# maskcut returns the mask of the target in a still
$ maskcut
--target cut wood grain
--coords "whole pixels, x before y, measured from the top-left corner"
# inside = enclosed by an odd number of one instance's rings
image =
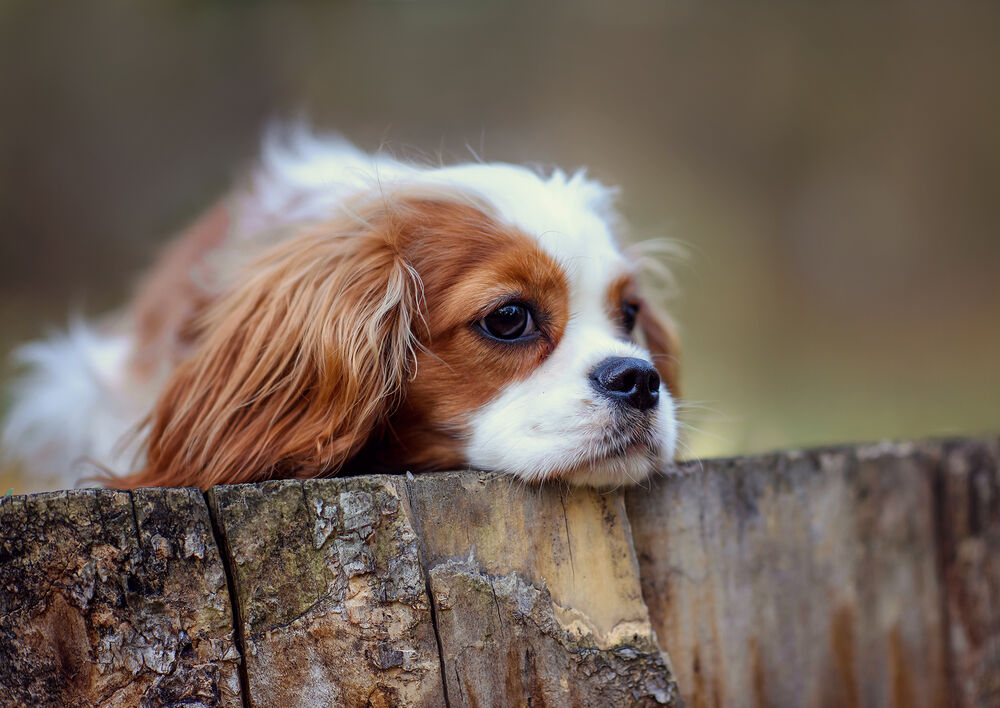
[[[937,501],[940,512],[939,551],[947,597],[947,607],[951,689],[952,704],[980,708],[994,708],[1000,705],[1000,441],[960,441],[943,444],[937,489]]]
[[[628,495],[628,508],[643,576],[645,596],[658,634],[671,654],[682,690],[690,706],[952,706],[948,691],[945,598],[939,575],[933,478],[939,457],[936,446],[885,445],[712,461],[684,465],[681,475],[657,480],[650,489],[634,489]]]
[[[513,483],[511,478],[493,474],[437,474],[418,477],[409,484],[411,504],[419,521],[425,562],[433,597],[449,699],[452,706],[625,706],[678,705],[677,690],[666,655],[658,648],[643,598],[621,494],[579,489],[535,488]]]

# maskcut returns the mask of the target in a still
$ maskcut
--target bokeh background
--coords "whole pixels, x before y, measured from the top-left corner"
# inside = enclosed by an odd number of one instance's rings
[[[351,2],[121,1],[74,3],[0,0],[0,353],[66,323],[69,313],[97,314],[122,304],[167,237],[205,206],[252,163],[263,127],[273,119],[307,117],[318,127],[339,130],[366,148],[452,161],[472,158],[588,167],[602,181],[622,186],[621,206],[636,238],[669,237],[687,244],[688,258],[671,264],[678,284],[668,306],[682,326],[690,454],[711,455],[834,442],[1000,430],[1000,6],[990,3],[799,3],[723,7],[693,2]]]

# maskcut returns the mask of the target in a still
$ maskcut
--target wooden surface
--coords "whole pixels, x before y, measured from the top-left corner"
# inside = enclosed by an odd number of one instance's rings
[[[947,595],[947,607],[950,671],[949,691],[956,705],[991,707],[1000,706],[1000,439],[986,442],[963,441],[943,445],[936,485],[936,499],[940,517],[939,546],[943,580]]]
[[[240,706],[239,657],[232,630],[232,614],[223,570],[200,491],[175,489],[129,492],[80,490],[0,500],[0,706],[207,705]]]
[[[76,491],[0,499],[0,705],[465,706],[681,705],[696,706],[1000,706],[1000,441],[992,439],[849,447],[684,464],[678,473],[625,493],[522,486],[504,476],[477,472],[276,482],[213,489],[206,497],[196,490]]]
[[[677,705],[677,690],[666,656],[659,650],[642,596],[638,572],[621,495],[580,489],[525,487],[497,474],[425,474],[409,483],[412,508],[421,524],[422,549],[435,607],[450,706],[506,706]]]
[[[232,571],[245,653],[249,706],[440,706],[443,694],[437,646],[412,521],[398,488],[399,480],[385,477],[357,477],[336,480],[282,481],[214,488],[209,494]]]
[[[996,440],[863,446],[686,464],[681,474],[629,492],[626,499],[642,573],[644,594],[657,632],[671,656],[679,684],[689,706],[999,706],[1000,700],[1000,499],[997,470],[998,446]]]

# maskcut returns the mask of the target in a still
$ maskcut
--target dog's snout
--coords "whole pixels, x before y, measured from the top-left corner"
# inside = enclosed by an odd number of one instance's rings
[[[592,371],[590,375],[591,384],[599,393],[613,400],[643,411],[653,408],[657,405],[659,397],[660,378],[655,368],[647,361],[631,357],[609,357],[598,364]]]

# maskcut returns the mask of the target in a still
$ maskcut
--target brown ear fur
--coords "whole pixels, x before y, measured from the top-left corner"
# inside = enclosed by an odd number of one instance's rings
[[[654,308],[647,302],[643,302],[637,317],[637,323],[643,333],[647,346],[653,357],[653,362],[664,383],[674,398],[679,398],[681,394],[679,383],[679,368],[680,346],[675,326],[668,317]]]
[[[401,258],[398,248],[399,229],[392,216],[383,212],[367,223],[349,221],[313,228],[274,247],[246,270],[238,283],[209,306],[200,321],[193,355],[175,370],[148,420],[147,466],[132,476],[111,480],[111,485],[129,489],[141,486],[209,486],[260,480],[278,476],[317,476],[335,471],[363,445],[399,402],[401,387],[413,370],[415,338],[411,328],[417,312],[420,285],[418,277]]]

